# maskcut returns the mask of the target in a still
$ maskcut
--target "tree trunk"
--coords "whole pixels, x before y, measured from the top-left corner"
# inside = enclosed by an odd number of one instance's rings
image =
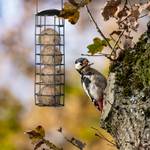
[[[143,34],[134,48],[125,50],[121,55],[120,53],[119,59],[111,65],[110,74],[115,74],[115,80],[112,92],[115,94],[113,96],[114,100],[111,109],[107,118],[103,121],[102,126],[106,129],[113,135],[116,140],[117,145],[119,150],[150,150],[150,45],[148,36],[148,32]]]

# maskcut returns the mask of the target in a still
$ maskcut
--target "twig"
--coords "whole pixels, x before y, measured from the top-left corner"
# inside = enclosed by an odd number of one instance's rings
[[[124,5],[126,6],[128,4],[128,0],[126,0]]]
[[[116,41],[111,34],[109,34],[111,38],[115,43]]]
[[[124,19],[119,22],[120,23],[122,23],[126,20],[132,15],[130,13],[129,15],[124,18]]]
[[[102,53],[100,54],[93,55],[87,54],[80,54],[83,56],[95,56],[93,57],[97,56],[100,57],[98,56],[103,56],[107,58],[112,61],[115,61],[115,59],[112,59],[110,56],[110,54],[106,54]]]
[[[116,40],[112,37],[114,36],[110,35],[111,39],[116,43]],[[117,44],[118,48],[122,50],[122,49],[119,44]]]
[[[101,134],[99,130],[93,127],[91,127],[92,129],[98,131],[96,132],[100,133],[95,135],[97,136],[104,139],[105,140],[114,146],[116,146],[116,144],[110,141]]]
[[[125,29],[124,29],[119,36],[117,41],[116,42],[110,55],[110,58],[115,51],[115,56],[116,54],[115,49],[119,42],[125,31]]]
[[[83,150],[83,148],[85,148],[86,143],[84,143],[81,141],[73,137],[71,138],[66,137],[63,132],[62,128],[59,128],[57,131],[61,133],[66,141],[68,142],[77,148],[81,150]]]
[[[87,5],[86,4],[86,8],[89,15],[95,26],[97,30],[100,34],[105,40],[110,48],[113,49],[113,48],[103,33],[99,27],[97,23],[92,15],[92,14]]]
[[[68,142],[75,146],[77,148],[81,150],[83,150],[83,149],[85,145],[85,143],[80,143],[82,142],[74,138],[70,139],[64,136],[64,137],[66,140]],[[77,143],[76,144],[76,142],[77,142]]]
[[[137,19],[141,19],[149,15],[147,14],[145,14],[141,16]]]
[[[80,54],[83,56],[105,56],[106,57],[110,55],[111,54],[107,54],[102,53],[94,55],[88,54]]]
[[[43,141],[50,149],[57,150],[63,150],[63,148],[59,148],[55,145],[49,141],[45,139],[43,139]]]

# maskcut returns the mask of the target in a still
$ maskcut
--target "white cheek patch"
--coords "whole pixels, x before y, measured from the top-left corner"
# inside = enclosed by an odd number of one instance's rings
[[[79,64],[81,63],[77,63],[76,65],[75,63],[75,67],[78,71],[79,70],[83,67]]]

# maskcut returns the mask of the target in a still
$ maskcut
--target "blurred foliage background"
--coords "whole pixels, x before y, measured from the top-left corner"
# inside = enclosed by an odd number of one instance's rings
[[[34,128],[38,125],[42,125],[46,131],[47,138],[54,142],[54,143],[64,147],[64,149],[69,150],[77,149],[66,142],[63,138],[57,131],[59,127],[63,128],[67,136],[73,136],[78,138],[87,143],[86,149],[89,150],[111,150],[115,149],[111,144],[102,139],[95,137],[94,132],[91,127],[99,128],[99,120],[100,115],[99,113],[90,102],[84,93],[80,84],[80,78],[74,67],[74,60],[79,57],[81,53],[86,53],[87,51],[86,46],[92,41],[93,37],[98,36],[98,34],[90,21],[87,14],[83,10],[80,20],[77,25],[73,26],[66,22],[66,100],[65,107],[61,108],[43,108],[34,105],[34,24],[35,4],[35,0],[0,0],[0,60],[0,135],[0,149],[5,150],[29,150],[33,148],[27,136],[23,133],[30,129]],[[96,0],[90,4],[91,9],[95,16],[103,31],[106,35],[116,28],[115,23],[111,20],[112,23],[102,23],[101,20],[100,11],[105,2]],[[93,62],[95,62],[95,67],[100,71],[107,76],[109,62],[103,57],[98,58],[88,58]],[[41,0],[39,4],[41,9],[54,8],[60,8],[60,0],[49,1],[51,0]],[[144,30],[145,22],[141,20],[141,26],[138,33],[134,33],[137,39],[140,32]]]

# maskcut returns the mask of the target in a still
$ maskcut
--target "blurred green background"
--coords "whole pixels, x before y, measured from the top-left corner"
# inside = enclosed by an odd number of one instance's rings
[[[42,125],[45,129],[47,138],[67,150],[71,150],[76,149],[66,142],[62,136],[56,131],[59,127],[63,128],[67,136],[73,136],[78,138],[87,143],[86,149],[89,150],[113,150],[114,148],[111,144],[102,139],[100,139],[94,136],[94,131],[90,128],[93,127],[99,128],[100,114],[91,103],[83,91],[80,82],[80,78],[74,67],[74,62],[76,58],[81,57],[81,53],[86,53],[87,51],[86,46],[90,43],[95,36],[99,36],[89,19],[84,9],[82,11],[80,20],[77,25],[73,26],[66,22],[66,98],[65,107],[59,108],[43,108],[34,105],[34,24],[35,4],[35,0],[0,0],[0,75],[0,150],[29,150],[33,148],[27,136],[24,132],[34,128],[38,125]],[[100,11],[104,4],[104,1],[94,0],[90,7],[102,29],[105,34],[107,35],[116,28],[115,22],[111,20],[112,23],[108,22],[101,22],[102,19],[100,15]],[[108,72],[109,62],[103,56],[98,58],[88,58],[95,63],[95,67],[107,77]],[[39,10],[54,8],[60,8],[60,0],[39,0]],[[141,26],[139,32],[135,34],[135,40],[137,40],[138,34],[145,29],[145,22],[141,20]]]

